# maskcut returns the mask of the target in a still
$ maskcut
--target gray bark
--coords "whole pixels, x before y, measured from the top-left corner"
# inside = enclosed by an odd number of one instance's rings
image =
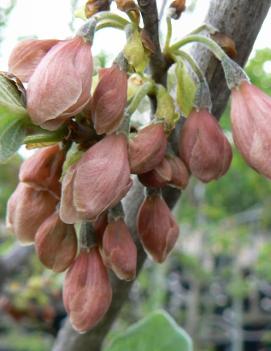
[[[205,23],[211,24],[230,37],[235,41],[238,53],[235,60],[242,66],[244,66],[251,52],[255,41],[270,7],[271,0],[262,0],[258,1],[252,0],[212,0],[209,11],[205,20]],[[227,88],[224,77],[223,71],[219,62],[211,55],[209,51],[199,44],[194,47],[192,52],[194,57],[200,64],[203,70],[207,73],[207,77],[210,87],[213,104],[213,112],[215,116],[219,118],[223,111],[228,100],[230,92]]]
[[[248,58],[255,40],[270,6],[271,0],[263,0],[259,1],[251,0],[212,0],[211,5],[206,20],[207,23],[211,23],[225,33],[234,38],[238,51],[237,61],[243,66]],[[72,328],[68,319],[58,336],[53,351],[97,351],[101,350],[102,344],[112,324],[117,317],[120,310],[127,299],[132,283],[122,282],[112,275],[111,280],[113,288],[113,302],[108,312],[102,322],[92,330],[82,335],[76,333]],[[222,71],[218,62],[205,52],[205,50],[197,46],[194,51],[194,56],[206,71],[213,98],[213,111],[218,118],[224,109],[228,99],[229,94],[223,81],[224,79]],[[147,33],[149,34],[157,48],[157,54],[153,54],[151,60],[151,69],[153,76],[157,82],[165,82],[164,75],[165,63],[161,53],[158,37],[158,22],[156,5],[154,0],[138,0]],[[125,207],[127,223],[136,241],[138,249],[138,272],[142,266],[146,257],[144,252],[136,236],[136,216],[138,208],[143,198],[143,194],[142,187],[137,182],[125,200]],[[175,190],[168,190],[166,198],[171,209],[179,198],[179,193]]]

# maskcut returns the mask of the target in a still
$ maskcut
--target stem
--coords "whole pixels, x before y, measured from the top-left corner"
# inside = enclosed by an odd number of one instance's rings
[[[224,57],[227,57],[226,53],[223,50],[216,42],[211,39],[201,35],[190,35],[172,45],[169,49],[169,53],[173,53],[181,47],[189,43],[191,43],[198,42],[203,44],[215,55],[217,59],[221,61]]]
[[[124,218],[125,216],[122,204],[120,201],[117,205],[110,209],[109,208],[108,217],[108,222],[116,221],[116,220],[120,218]]]
[[[102,20],[111,20],[115,22],[117,22],[124,27],[131,22],[122,17],[114,13],[107,11],[97,13],[94,17],[96,18],[96,20],[100,22]]]
[[[136,93],[131,102],[127,107],[126,109],[126,113],[131,116],[136,110],[143,98],[153,90],[154,86],[155,85],[151,82],[147,82],[143,84]]]
[[[130,122],[132,114],[135,112],[144,97],[152,91],[155,85],[151,82],[146,82],[139,88],[129,105],[126,108],[124,113],[124,117],[123,121],[119,127],[117,132],[120,133],[124,133],[128,137],[130,129]]]
[[[179,50],[176,54],[188,62],[188,63],[197,76],[197,77],[199,81],[198,86],[193,104],[196,109],[200,109],[207,108],[210,112],[212,108],[212,106],[211,95],[207,81],[202,71],[197,63],[193,58],[193,57],[184,51]]]
[[[96,241],[95,231],[93,225],[89,222],[82,222],[80,227],[79,240],[80,245],[80,249],[87,249],[87,250],[96,245],[97,245],[97,239]]]
[[[27,135],[29,136],[25,137],[23,143],[27,145],[28,144],[35,144],[50,143],[62,141],[65,136],[67,135],[67,131],[66,127],[62,128],[59,129],[53,132],[47,132],[46,130],[37,127],[36,130],[37,133],[32,135]]]
[[[206,31],[211,34],[215,34],[215,33],[220,31],[215,27],[209,24],[206,23],[202,25],[195,29],[194,31],[190,32],[191,33],[188,35],[192,35],[200,33],[204,31]]]
[[[101,20],[96,27],[96,32],[104,28],[105,28],[109,27],[118,29],[122,30],[126,27],[119,23],[119,22],[107,19],[104,20]]]
[[[179,50],[179,51],[174,54],[180,57],[186,61],[187,61],[190,66],[197,76],[199,80],[200,81],[204,81],[205,79],[204,73],[203,72],[197,63],[192,56],[185,52],[186,51]]]
[[[166,18],[167,26],[167,32],[166,39],[165,43],[164,52],[167,52],[169,48],[170,44],[170,42],[172,35],[172,27],[171,18],[169,16]]]

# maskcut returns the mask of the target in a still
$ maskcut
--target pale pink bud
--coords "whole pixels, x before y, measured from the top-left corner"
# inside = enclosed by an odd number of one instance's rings
[[[37,254],[40,260],[46,267],[51,269],[56,272],[63,272],[71,265],[75,258],[77,251],[77,239],[75,230],[73,225],[66,224],[61,221],[57,212],[55,212],[42,223],[37,232],[35,236],[35,246]]]
[[[59,197],[61,188],[60,179],[62,172],[62,168],[65,157],[64,151],[57,144],[52,146],[46,147],[39,150],[33,155],[28,159],[23,162],[20,168],[19,177],[20,181],[27,183],[37,190],[46,190],[50,192],[55,196]]]
[[[65,308],[69,316],[71,323],[75,330],[80,332],[84,332],[94,327],[103,317],[107,311],[111,303],[112,295],[112,290],[107,271],[103,263],[97,246],[96,246],[89,249],[89,251],[82,251],[68,271],[65,278],[63,290],[63,300]]]
[[[167,158],[163,158],[162,162],[161,162],[152,170],[146,173],[145,173],[138,175],[138,177],[140,181],[144,186],[148,187],[161,188],[165,186],[171,181],[172,177],[172,168],[170,163],[168,159]]]
[[[232,90],[231,118],[233,137],[235,143],[238,149],[248,164],[257,171],[268,178],[271,178],[271,165],[270,161],[271,143],[271,98],[255,86],[244,80],[240,85],[240,86]]]
[[[97,143],[88,150],[79,161],[68,170],[63,179],[60,212],[60,216],[63,221],[71,224],[83,219],[88,220],[95,220],[102,212],[115,205],[126,195],[132,184],[130,177],[130,173],[127,150],[127,137],[123,134],[105,136],[106,137]]]
[[[157,166],[162,160],[165,154],[167,143],[167,139],[164,131],[164,127],[162,123],[155,123],[157,124],[152,124],[139,130],[135,136],[129,140],[129,158],[131,170],[131,173],[140,174],[145,173],[151,170]]]
[[[198,111],[194,110],[187,119],[180,133],[179,146],[179,153],[181,158],[185,163],[191,173],[203,182],[208,182],[212,180],[217,179],[225,174],[229,168],[232,157],[231,147],[216,119],[206,110],[202,110]]]
[[[91,101],[91,117],[97,134],[111,133],[116,131],[123,119],[124,110],[127,100],[127,73],[121,70],[118,65],[115,64],[110,68],[103,69],[100,75],[100,80],[96,88]]]
[[[119,279],[129,280],[133,280],[136,274],[137,254],[137,250],[128,228],[126,224],[122,218],[113,219],[107,226],[103,236],[102,247],[102,251],[103,259],[105,263],[108,267],[112,269]]]
[[[37,231],[40,226],[55,210],[58,200],[46,191],[38,191],[24,183],[19,183],[19,184],[9,200],[7,206],[7,225],[14,233],[22,244],[29,244],[33,242]]]
[[[169,185],[180,189],[184,189],[187,187],[189,180],[189,173],[183,161],[178,157],[172,154],[166,156],[167,159],[170,164],[172,172],[172,174],[171,178],[169,182]]]
[[[91,84],[92,78],[92,64],[91,45],[81,37],[75,37],[73,39],[62,41],[55,45],[43,58],[35,70],[29,81],[27,92],[27,109],[34,124],[40,125],[44,128],[51,130],[57,129],[66,119],[80,112],[87,103],[90,97]]]
[[[138,234],[144,248],[151,256],[154,260],[160,263],[164,261],[176,243],[179,233],[179,228],[168,207],[164,200],[157,194],[153,194],[146,197],[139,210],[137,218],[137,226]]]
[[[28,81],[41,60],[53,46],[57,44],[60,40],[52,39],[48,39],[46,40],[25,40],[17,44],[10,55],[8,64],[10,72],[19,78],[22,82],[28,82]]]

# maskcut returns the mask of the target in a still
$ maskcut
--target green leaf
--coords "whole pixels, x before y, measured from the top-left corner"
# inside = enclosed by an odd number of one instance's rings
[[[188,334],[183,329],[179,327],[169,314],[162,310],[155,312],[127,329],[127,331],[122,335],[113,340],[111,347],[105,351],[192,351],[192,341]]]
[[[27,114],[26,110],[23,105],[22,98],[22,93],[13,81],[2,74],[0,74],[0,162],[5,161],[17,151],[23,142],[26,135],[26,125],[29,121],[29,118]]]
[[[189,115],[192,109],[196,91],[196,85],[194,81],[191,77],[187,70],[185,65],[180,61],[178,61],[176,65],[177,87],[177,102],[181,111],[182,111],[185,116]]]
[[[23,105],[21,92],[19,90],[16,86],[13,81],[2,75],[0,75],[0,107],[6,107],[5,111],[8,110],[17,114],[17,113],[26,114],[26,113],[25,109]]]
[[[15,118],[9,114],[3,118],[0,113],[1,118],[0,119],[0,163],[6,160],[14,154],[19,148],[21,146],[26,135],[25,120],[21,118]]]
[[[148,64],[149,60],[149,57],[145,50],[143,45],[142,42],[140,34],[136,29],[131,35],[128,40],[125,47],[124,48],[124,55],[127,60],[131,66],[133,66],[136,72],[141,73],[143,72]]]

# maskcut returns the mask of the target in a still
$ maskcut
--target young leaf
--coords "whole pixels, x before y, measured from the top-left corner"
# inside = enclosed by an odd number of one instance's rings
[[[25,112],[24,105],[23,107],[22,93],[18,88],[18,87],[12,78],[7,77],[7,75],[3,72],[1,73],[0,74],[0,107],[4,106],[10,109],[10,111],[14,111],[19,113],[21,112]]]
[[[143,72],[147,65],[149,61],[149,56],[145,50],[143,45],[142,42],[141,37],[138,31],[134,30],[128,40],[126,45],[124,49],[124,55],[127,60],[131,66],[133,66],[136,72],[141,73]]]
[[[13,77],[9,77],[6,73],[2,72],[0,75],[0,162],[4,161],[14,154],[22,144],[25,136],[26,136],[26,123],[29,122],[29,118],[23,104],[23,91],[19,89],[19,82],[14,81]]]
[[[182,111],[185,116],[189,115],[192,109],[196,91],[196,85],[195,83],[189,74],[184,64],[180,61],[178,61],[176,65],[177,87],[177,102],[181,111]]]
[[[127,331],[122,335],[113,340],[112,345],[105,351],[149,351],[153,350],[158,351],[192,351],[192,341],[189,335],[181,328],[177,324],[167,312],[161,310],[155,312],[127,329]]]
[[[23,142],[24,138],[26,135],[25,121],[21,118],[13,118],[13,116],[8,115],[3,118],[1,116],[0,122],[0,163],[6,160],[14,154],[19,148]],[[1,115],[1,111],[0,114]]]

